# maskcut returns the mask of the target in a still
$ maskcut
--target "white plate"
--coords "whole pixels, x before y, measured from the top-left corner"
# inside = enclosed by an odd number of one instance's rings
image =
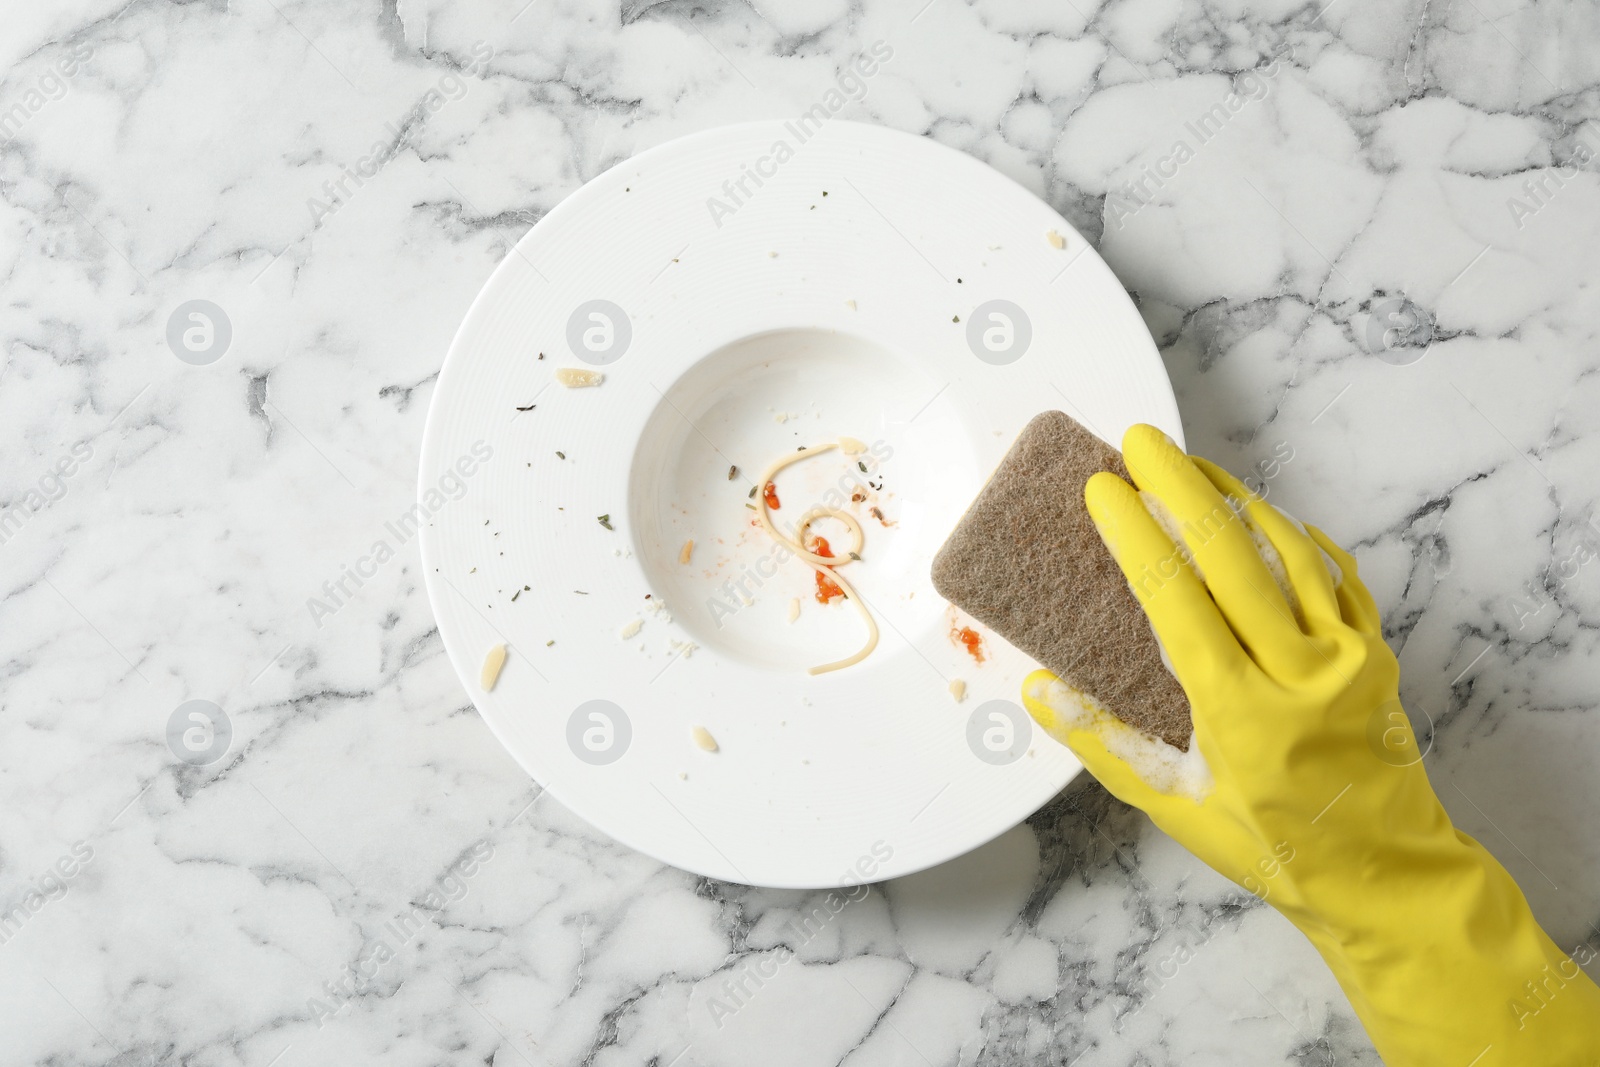
[[[904,875],[959,855],[1016,825],[1080,770],[1070,753],[1031,728],[1016,701],[1030,661],[992,634],[981,667],[950,635],[956,615],[932,590],[931,558],[1025,421],[1042,409],[1068,410],[1113,444],[1137,420],[1182,433],[1169,381],[1141,318],[1103,261],[1050,207],[979,161],[923,138],[833,119],[818,129],[773,122],[724,127],[662,145],[608,171],[567,198],[524,237],[474,302],[444,364],[427,421],[420,478],[426,581],[446,650],[484,719],[516,759],[563,804],[617,840],[674,866],[739,883],[791,887],[833,886]],[[864,631],[851,604],[815,602],[813,573],[796,559],[779,564],[747,505],[752,480],[774,458],[842,435],[869,443],[870,496],[894,527],[867,518],[863,559],[843,570],[879,620],[883,640],[865,663],[815,678],[805,668],[855,651]],[[861,472],[837,451],[802,462],[778,477],[779,519],[791,519]],[[606,374],[596,389],[552,385],[556,367],[584,367],[577,350]],[[484,653],[503,640],[512,652],[492,693],[479,687]],[[721,746],[714,755],[695,747],[692,728],[703,725]],[[718,597],[743,574],[749,600]],[[981,305],[1009,301],[1009,326]],[[670,606],[671,620],[649,610],[645,594]],[[969,686],[959,705],[947,689],[953,678]],[[689,565],[677,562],[686,539],[697,542]],[[645,624],[631,640],[619,633],[634,618]],[[699,645],[686,657],[671,642]]]

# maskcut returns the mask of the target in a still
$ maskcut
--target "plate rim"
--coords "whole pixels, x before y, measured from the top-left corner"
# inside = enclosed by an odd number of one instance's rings
[[[438,472],[429,461],[440,442],[441,398],[450,367],[466,358],[462,345],[491,311],[492,294],[505,284],[502,276],[517,269],[517,258],[533,262],[523,251],[547,225],[560,225],[566,217],[612,195],[601,179],[624,167],[647,165],[658,157],[759,130],[777,132],[786,128],[782,119],[755,119],[713,126],[665,140],[619,160],[584,182],[542,215],[509,249],[487,277],[469,304],[442,358],[423,426],[419,451],[417,499],[430,490]],[[668,867],[732,883],[802,890],[837,888],[857,883],[834,876],[781,882],[741,881],[722,873],[698,869],[659,854],[649,841],[634,836],[632,823],[601,827],[568,801],[560,781],[541,781],[497,722],[498,716],[483,713],[466,666],[450,655],[438,607],[445,599],[434,577],[442,561],[434,536],[425,533],[418,538],[425,589],[446,656],[479,718],[514,762],[532,781],[595,832]],[[882,138],[885,142],[943,149],[948,158],[982,169],[988,181],[998,180],[1051,213],[1068,236],[1084,243],[1078,257],[1086,255],[1110,277],[1142,325],[1143,320],[1130,293],[1097,250],[1053,205],[1016,179],[976,156],[927,136],[877,124],[837,118],[829,121],[828,128],[846,128],[851,136]],[[1034,808],[972,841],[956,838],[927,858],[859,881],[872,882],[914,874],[958,858],[1013,830],[1050,802],[1083,773],[1081,761]],[[1173,426],[1182,431],[1173,383],[1147,326],[1140,332],[1152,364],[1160,370],[1161,393]]]

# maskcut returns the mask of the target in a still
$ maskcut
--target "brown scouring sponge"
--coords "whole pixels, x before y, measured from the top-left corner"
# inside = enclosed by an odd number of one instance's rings
[[[932,580],[940,594],[1126,722],[1185,750],[1192,735],[1190,707],[1182,688],[1164,665],[1156,637],[1119,567],[1102,542],[1084,504],[1085,482],[1100,470],[1129,478],[1120,454],[1063,412],[1049,411],[1032,419],[933,560]]]

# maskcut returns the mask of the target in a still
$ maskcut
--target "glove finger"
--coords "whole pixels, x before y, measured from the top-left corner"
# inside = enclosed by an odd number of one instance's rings
[[[1023,681],[1022,694],[1024,704],[1036,723],[1055,740],[1068,747],[1095,779],[1120,800],[1153,815],[1172,806],[1176,798],[1163,792],[1143,777],[1135,766],[1114,752],[1113,747],[1127,752],[1138,741],[1126,735],[1138,735],[1137,731],[1086,699],[1051,672],[1041,669],[1033,672]],[[1161,744],[1156,739],[1142,734],[1146,744]]]
[[[1107,547],[1118,564],[1168,654],[1179,682],[1198,681],[1220,671],[1238,671],[1248,664],[1244,653],[1197,574],[1185,563],[1182,553],[1155,521],[1131,486],[1114,474],[1102,471],[1089,479],[1085,489],[1085,504]]]
[[[1336,589],[1344,621],[1359,632],[1382,638],[1381,614],[1371,594],[1359,577],[1357,563],[1353,556],[1341,547],[1316,526],[1306,523],[1307,533],[1333,560],[1340,570],[1341,576]]]
[[[1200,457],[1192,457],[1196,465],[1222,494],[1232,496],[1244,504],[1248,518],[1266,538],[1281,560],[1286,574],[1292,608],[1296,600],[1305,619],[1313,629],[1343,622],[1332,578],[1319,547],[1297,522],[1250,490],[1236,477],[1210,461]]]
[[[1149,425],[1135,425],[1124,436],[1124,458],[1140,489],[1152,494],[1168,509],[1204,577],[1205,585],[1240,642],[1258,663],[1294,668],[1314,655],[1287,601],[1259,553],[1247,527],[1198,467],[1163,432]]]

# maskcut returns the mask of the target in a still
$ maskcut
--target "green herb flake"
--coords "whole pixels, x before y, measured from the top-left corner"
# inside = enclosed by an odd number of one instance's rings
[[[597,520],[601,526],[610,531],[614,531],[614,528],[611,523],[609,513],[598,516]]]

